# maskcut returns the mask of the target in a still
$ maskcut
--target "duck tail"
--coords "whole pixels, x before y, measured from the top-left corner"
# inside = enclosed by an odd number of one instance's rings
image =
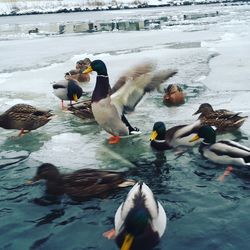
[[[246,119],[247,117],[248,119],[248,116],[244,116],[246,117],[243,117],[234,122],[235,125],[243,123]]]
[[[126,187],[135,185],[136,181],[130,179],[126,179],[126,180],[119,184],[118,187]]]

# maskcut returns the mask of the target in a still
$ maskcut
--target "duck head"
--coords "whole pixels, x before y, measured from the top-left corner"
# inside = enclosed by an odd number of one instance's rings
[[[53,180],[51,181],[58,179],[60,176],[60,174],[57,168],[53,165],[48,163],[45,163],[38,167],[35,177],[33,178],[33,182],[35,182],[43,179],[46,180]]]
[[[203,138],[203,142],[207,144],[212,144],[216,142],[216,133],[214,129],[211,126],[205,125],[200,128],[199,127],[198,133],[189,141],[191,142],[195,141],[201,138]]]
[[[165,124],[162,122],[156,122],[153,127],[153,130],[151,134],[150,138],[151,142],[153,140],[163,140],[165,139],[166,129]]]
[[[87,68],[87,69],[82,72],[85,73],[89,73],[93,71],[97,72],[97,75],[102,75],[107,76],[107,69],[105,63],[101,60],[94,60]]]
[[[201,104],[199,108],[193,115],[199,114],[200,113],[204,115],[214,111],[212,107],[209,103],[205,103]]]
[[[47,194],[54,195],[56,196],[61,195],[65,193],[62,177],[59,172],[57,168],[53,165],[48,163],[45,163],[38,167],[35,177],[30,181],[28,181],[28,184],[32,184],[38,181],[43,179],[46,180],[46,190]]]
[[[83,92],[82,88],[78,85],[76,81],[72,80],[69,80],[68,83],[68,88],[67,95],[70,101],[71,100],[74,100],[76,103],[80,97],[81,97]]]

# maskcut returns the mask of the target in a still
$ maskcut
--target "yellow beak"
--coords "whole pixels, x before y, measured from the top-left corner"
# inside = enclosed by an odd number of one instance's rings
[[[87,69],[86,68],[83,72],[83,74],[86,74],[92,72],[93,70],[91,66],[88,66]]]
[[[190,141],[189,139],[189,142],[193,142],[201,138],[198,136],[198,135],[197,133],[194,137],[193,135],[193,139],[192,137]]]
[[[74,94],[73,96],[73,100],[76,102],[78,102],[78,99],[77,94]]]
[[[130,250],[131,248],[132,242],[133,244],[134,237],[130,234],[126,234],[123,244],[121,248],[121,250]]]
[[[150,141],[155,140],[156,136],[157,138],[158,133],[155,131],[154,130],[151,134],[150,139]]]

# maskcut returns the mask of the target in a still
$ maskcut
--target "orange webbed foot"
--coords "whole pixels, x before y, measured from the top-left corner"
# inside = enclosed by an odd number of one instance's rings
[[[115,238],[116,234],[115,236],[115,230],[113,227],[112,229],[103,233],[103,236],[108,239],[110,240]]]
[[[108,141],[110,145],[111,144],[116,144],[120,142],[120,137],[118,136],[113,136],[111,137],[110,137]]]
[[[233,171],[233,167],[232,166],[228,166],[222,175],[217,178],[218,180],[222,182],[223,180],[224,182],[225,176],[227,176]]]

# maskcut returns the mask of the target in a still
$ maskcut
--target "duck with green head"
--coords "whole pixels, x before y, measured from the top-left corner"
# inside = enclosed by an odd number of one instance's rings
[[[151,190],[146,184],[142,182],[138,182],[129,192],[125,200],[119,207],[116,212],[115,217],[115,230],[108,231],[114,233],[115,240],[117,244],[121,250],[149,250],[158,244],[166,229],[167,225],[167,217],[163,207],[160,202],[156,200]]]
[[[242,166],[250,166],[250,148],[242,145],[231,140],[221,140],[216,142],[216,132],[211,126],[205,125],[200,128],[198,132],[190,141],[192,142],[202,138],[203,140],[200,145],[199,150],[202,155],[206,158],[210,160],[215,163]]]
[[[61,98],[61,104],[62,108],[64,108],[63,101],[65,100],[69,100],[71,104],[72,101],[78,102],[78,99],[82,96],[83,92],[82,88],[79,86],[77,81],[75,80],[69,79],[71,80],[62,80],[54,84],[53,85],[53,92],[60,100]]]
[[[151,147],[157,150],[161,151],[178,147],[184,146],[194,146],[194,145],[199,142],[190,143],[190,139],[196,134],[200,125],[200,121],[198,121],[192,124],[186,125],[181,125],[175,126],[167,130],[165,125],[163,122],[159,121],[155,123],[154,124],[153,129],[150,137],[150,141]]]
[[[100,60],[94,60],[90,65],[83,73],[88,73],[93,71],[97,72],[96,83],[92,96],[92,111],[96,121],[106,131],[113,136],[110,143],[118,143],[120,136],[126,136],[135,132],[137,132],[128,122],[124,115],[126,113],[133,111],[135,107],[145,94],[145,93],[153,90],[170,77],[177,72],[174,70],[168,70],[153,72],[155,67],[152,63],[144,63],[136,66],[121,77],[120,77],[111,90],[107,69],[105,63]]]

